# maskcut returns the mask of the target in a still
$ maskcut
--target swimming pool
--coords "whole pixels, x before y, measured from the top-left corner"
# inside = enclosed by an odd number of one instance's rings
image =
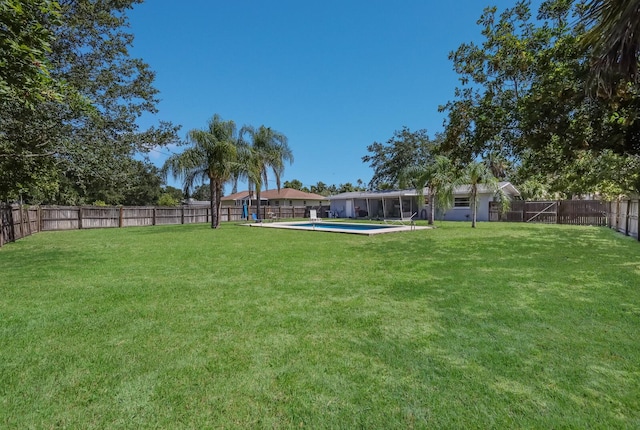
[[[315,222],[303,221],[301,222],[283,222],[269,223],[249,224],[247,225],[274,228],[278,228],[300,230],[358,234],[371,235],[395,232],[427,229],[428,227],[404,225],[372,224],[362,223],[328,222],[321,221]]]

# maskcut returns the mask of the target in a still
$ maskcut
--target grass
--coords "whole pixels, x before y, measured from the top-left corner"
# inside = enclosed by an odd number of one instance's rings
[[[366,236],[255,228],[225,224],[217,231],[197,225],[41,233],[0,249],[0,428],[302,428],[640,428],[640,243],[603,228],[544,225],[483,223],[473,231],[467,223],[442,223],[436,230]]]

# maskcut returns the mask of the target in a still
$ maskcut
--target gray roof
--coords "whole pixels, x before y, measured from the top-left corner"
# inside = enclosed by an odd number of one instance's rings
[[[378,198],[394,198],[408,196],[417,196],[417,191],[414,189],[410,189],[406,190],[393,190],[373,191],[369,191],[359,192],[361,191],[343,193],[327,197],[330,200],[342,200],[355,199]]]
[[[391,190],[377,191],[351,192],[343,193],[327,197],[330,200],[338,200],[387,198],[409,197],[418,196],[416,189],[407,189],[405,190]],[[520,192],[509,182],[499,182],[498,187],[503,190],[509,195],[514,196],[519,196]],[[471,186],[469,185],[456,186],[454,190],[454,195],[469,195]],[[494,194],[494,188],[485,185],[480,185],[478,188],[478,194]],[[425,187],[424,191],[424,195],[428,195],[429,190]]]

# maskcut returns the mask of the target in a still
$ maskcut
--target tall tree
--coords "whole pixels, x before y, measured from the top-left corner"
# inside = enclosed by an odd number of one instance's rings
[[[464,44],[450,56],[460,77],[461,86],[456,91],[455,99],[440,108],[447,112],[446,135],[442,150],[459,164],[467,164],[479,158],[487,159],[496,155],[516,166],[520,180],[531,178],[543,179],[551,193],[582,187],[584,192],[593,191],[594,184],[579,180],[574,176],[558,174],[574,165],[576,169],[584,168],[584,160],[595,160],[606,150],[624,157],[634,157],[640,153],[640,121],[636,121],[640,114],[640,90],[635,86],[619,87],[613,99],[605,100],[589,97],[590,51],[580,41],[585,31],[584,23],[579,19],[584,10],[580,1],[548,0],[542,3],[534,21],[527,1],[522,1],[498,14],[496,8],[486,8],[479,22],[484,40],[481,44]]]
[[[243,127],[240,133],[241,141],[244,142],[244,136],[248,134],[250,141],[244,146],[246,149],[241,158],[241,163],[244,167],[241,175],[246,178],[250,184],[249,188],[255,187],[257,203],[257,217],[260,218],[261,194],[263,186],[268,188],[268,177],[269,173],[273,173],[278,191],[280,190],[281,184],[281,179],[285,166],[286,162],[293,163],[293,153],[289,147],[287,138],[284,134],[263,125],[256,129],[251,126],[247,126]]]
[[[133,35],[124,31],[128,25],[127,11],[142,0],[60,0],[59,22],[45,21],[48,30],[54,35],[50,52],[46,53],[49,75],[56,82],[64,82],[66,89],[57,97],[34,100],[32,109],[12,99],[2,99],[2,114],[0,118],[0,199],[15,198],[18,192],[47,201],[65,203],[59,199],[67,195],[79,195],[80,200],[87,200],[86,190],[95,186],[91,183],[116,179],[135,152],[144,152],[155,146],[165,144],[175,139],[177,128],[167,122],[146,130],[139,129],[135,121],[145,112],[156,113],[157,92],[153,86],[154,74],[142,60],[130,57],[128,50],[133,41]]]
[[[402,130],[395,131],[393,136],[385,143],[375,142],[367,146],[367,150],[371,155],[362,156],[362,161],[369,164],[374,171],[369,187],[373,189],[390,188],[397,188],[399,184],[399,179],[403,171],[411,166],[420,166],[428,163],[437,144],[429,138],[427,131],[423,129],[413,132],[407,127],[403,127]]]
[[[210,206],[212,215],[211,228],[218,228],[220,224],[220,213],[223,185],[230,180],[238,162],[237,131],[234,121],[223,121],[219,115],[215,114],[209,122],[208,128],[204,130],[193,129],[188,132],[188,142],[192,145],[179,154],[175,154],[168,158],[163,168],[165,174],[172,173],[174,178],[184,180],[185,193],[188,193],[196,183],[208,180],[210,187]]]
[[[448,210],[453,204],[453,193],[455,186],[461,182],[458,179],[457,170],[451,160],[444,156],[436,155],[432,161],[422,166],[410,166],[402,173],[401,177],[402,183],[411,184],[416,188],[420,201],[424,202],[424,188],[427,187],[428,191],[428,201],[430,209],[428,219],[428,224],[433,226],[437,209],[444,211]]]
[[[327,188],[327,184],[321,181],[318,181],[315,185],[311,185],[310,190],[313,193],[325,196],[329,196],[329,191]]]
[[[196,187],[191,196],[193,198],[196,200],[203,201],[210,201],[211,197],[211,192],[210,187],[208,183],[204,184],[202,184]],[[233,177],[232,180],[233,182]]]
[[[286,188],[289,188],[307,192],[309,192],[308,188],[304,187],[301,181],[296,179],[294,179],[290,181],[285,181],[283,185],[285,189]]]
[[[483,186],[487,187],[498,193],[499,191],[498,180],[492,173],[486,163],[474,161],[467,165],[464,174],[464,178],[463,182],[469,184],[470,190],[470,200],[472,215],[472,222],[471,227],[475,229],[477,221],[478,192],[480,187]]]

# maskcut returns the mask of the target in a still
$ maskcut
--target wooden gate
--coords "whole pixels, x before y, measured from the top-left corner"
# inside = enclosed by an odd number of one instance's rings
[[[501,214],[499,211],[499,203],[495,202],[490,202],[490,221],[526,222],[556,224],[586,225],[607,226],[607,210],[606,203],[596,200],[572,200],[550,201],[528,201],[516,200],[511,202],[510,209],[506,212]]]

